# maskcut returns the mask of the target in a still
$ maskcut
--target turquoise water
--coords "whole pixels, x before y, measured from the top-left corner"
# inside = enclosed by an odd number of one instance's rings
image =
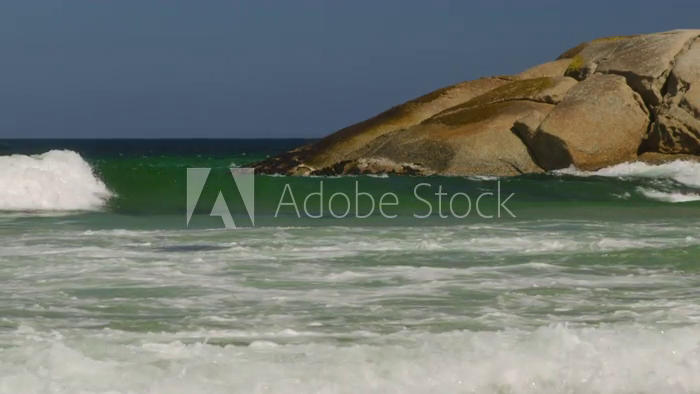
[[[700,165],[683,161],[659,166],[627,164],[590,174],[570,169],[559,173],[508,179],[367,177],[315,178],[255,177],[255,227],[241,205],[242,195],[227,170],[231,165],[242,166],[299,142],[207,141],[194,142],[0,141],[0,224],[0,393],[700,393],[700,235]],[[282,191],[289,184],[299,199],[319,190],[323,181],[325,202],[332,193],[354,193],[355,187],[376,197],[394,192],[401,203],[391,207],[394,219],[375,213],[364,219],[344,218],[298,216],[287,206],[276,216]],[[420,189],[475,197],[490,192],[513,196],[506,205],[514,215],[497,216],[497,203],[483,205],[484,218],[474,211],[464,218],[438,216],[438,196],[420,193],[429,203],[416,199],[414,188],[423,182],[431,186]],[[186,174],[189,167],[213,167],[190,224],[186,226]],[[239,228],[225,230],[221,218],[208,216],[220,190]],[[463,197],[452,206],[459,214],[467,211]],[[358,210],[368,214],[370,207],[366,200]],[[429,204],[435,209],[428,218],[423,217]]]

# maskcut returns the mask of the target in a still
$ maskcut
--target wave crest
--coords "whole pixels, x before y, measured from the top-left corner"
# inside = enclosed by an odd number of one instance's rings
[[[0,211],[92,211],[101,209],[112,194],[106,186],[95,174],[91,166],[76,152],[65,150],[52,150],[42,154],[33,156],[21,155],[0,156]]]
[[[558,174],[581,176],[623,177],[638,178],[669,178],[688,186],[696,187],[700,187],[700,162],[686,161],[679,160],[658,165],[653,165],[641,162],[636,162],[624,163],[594,171],[582,171],[572,167],[554,172]]]
[[[679,184],[694,190],[700,188],[700,162],[676,160],[672,162],[656,165],[639,162],[624,163],[594,171],[582,171],[572,167],[566,169],[555,171],[555,174],[562,174],[586,177],[590,176],[649,179],[656,182],[648,187],[638,187],[636,191],[647,198],[663,202],[678,203],[700,201],[700,194],[691,192],[687,190],[676,190]],[[663,182],[663,180],[669,180],[674,182]]]
[[[685,202],[700,201],[700,195],[696,193],[665,192],[647,188],[641,188],[641,187],[637,189],[640,193],[649,198],[665,202],[677,203],[678,202]]]

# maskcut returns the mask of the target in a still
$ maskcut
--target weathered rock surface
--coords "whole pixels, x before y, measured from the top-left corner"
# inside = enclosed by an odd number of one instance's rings
[[[295,175],[388,173],[397,174],[494,175],[515,175],[576,166],[582,169],[592,170],[630,160],[647,160],[655,154],[700,154],[700,30],[677,30],[663,33],[601,38],[573,47],[556,60],[533,67],[514,76],[484,78],[447,87],[397,106],[372,118],[341,130],[316,142],[265,160],[255,165],[259,172]]]
[[[546,77],[542,77],[524,80],[516,80],[505,84],[472,99],[443,111],[435,115],[439,117],[468,108],[502,102],[521,100],[552,104],[558,104],[564,97],[570,88],[578,83],[575,79],[568,77],[558,77],[554,78]]]
[[[655,151],[672,154],[700,154],[700,41],[695,39],[689,49],[679,57],[668,78],[667,88],[668,92],[658,110],[658,116],[650,132],[646,148]]]
[[[551,170],[565,168],[573,165],[581,169],[592,170],[629,160],[633,160],[636,156],[638,148],[647,131],[649,115],[640,97],[625,82],[622,76],[597,74],[581,82],[570,90],[564,99],[544,120],[536,130],[519,123],[515,128],[533,153],[536,162],[544,169]]]
[[[653,106],[660,104],[663,96],[661,90],[666,81],[666,77],[674,64],[676,56],[700,34],[698,30],[678,30],[669,32],[629,37],[614,37],[598,40],[585,47],[581,52],[574,56],[566,74],[581,80],[594,73],[614,74],[626,77],[629,85],[643,97],[646,102]]]
[[[350,175],[373,174],[415,175],[432,175],[434,172],[417,163],[397,163],[385,157],[365,157],[354,160],[341,161],[323,169],[313,171],[310,175]]]
[[[541,64],[530,68],[517,75],[518,78],[523,79],[528,79],[546,77],[563,77],[571,62],[571,59],[560,59],[554,61]]]
[[[381,135],[413,126],[434,115],[446,109],[462,103],[502,85],[514,81],[515,77],[502,76],[498,77],[483,78],[446,87],[430,93],[392,108],[372,118],[345,128],[334,133],[313,144],[301,147],[294,150],[265,160],[255,165],[258,171],[264,173],[276,173],[292,175],[308,175],[339,162],[346,162],[360,157],[354,152]]]
[[[387,135],[369,144],[362,152],[363,156],[374,157],[384,157],[396,162],[410,162],[425,168],[430,172],[451,175],[473,174],[514,175],[541,171],[518,136],[511,130],[514,123],[519,120],[536,123],[542,120],[554,107],[554,105],[527,101],[509,101],[462,109],[456,112],[431,118],[417,126]]]
[[[352,153],[383,134],[413,126],[434,115],[446,109],[462,103],[509,82],[514,79],[510,77],[494,77],[465,82],[438,90],[397,106],[370,119],[343,129],[319,141],[306,160],[309,165],[319,168],[330,165],[338,161],[356,158]]]

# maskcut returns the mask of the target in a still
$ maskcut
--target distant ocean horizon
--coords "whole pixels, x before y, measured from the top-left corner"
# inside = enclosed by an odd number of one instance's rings
[[[572,169],[513,177],[410,177],[390,176],[300,177],[254,175],[247,190],[230,172],[315,139],[192,139],[0,139],[0,393],[79,392],[148,392],[152,393],[239,392],[297,393],[302,392],[374,393],[476,392],[481,393],[675,393],[700,391],[700,266],[700,163],[681,161],[657,165],[626,163],[593,172]],[[237,227],[227,229],[215,206],[220,194]],[[200,193],[189,193],[197,180],[189,169],[204,169]],[[379,211],[381,197],[394,194]],[[255,204],[245,205],[247,191]]]

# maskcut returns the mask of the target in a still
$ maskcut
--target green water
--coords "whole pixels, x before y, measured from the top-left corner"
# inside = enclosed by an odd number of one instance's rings
[[[0,374],[0,393],[310,393],[470,393],[700,393],[700,282],[699,255],[700,166],[685,161],[659,166],[627,164],[592,174],[574,171],[513,178],[377,177],[301,178],[255,176],[254,226],[228,167],[243,166],[271,153],[270,143],[225,141],[122,143],[46,141],[8,145],[17,156],[0,156]],[[335,192],[353,196],[358,190],[378,199],[393,192],[400,203],[373,212],[367,196],[342,220],[330,216],[328,208],[345,211],[344,204],[327,204]],[[213,168],[187,226],[187,168]],[[309,218],[299,201],[322,188],[324,213],[320,219]],[[220,217],[208,216],[220,191],[238,228],[226,230]],[[449,209],[450,197],[462,192],[473,200],[471,214],[459,219]],[[279,204],[286,187],[293,191],[302,214]],[[466,197],[455,198],[452,211],[467,213]],[[498,217],[498,188],[509,210]],[[476,211],[476,197],[491,192],[481,209]],[[70,149],[32,157],[48,148]],[[318,215],[321,211],[312,205],[308,213]]]

